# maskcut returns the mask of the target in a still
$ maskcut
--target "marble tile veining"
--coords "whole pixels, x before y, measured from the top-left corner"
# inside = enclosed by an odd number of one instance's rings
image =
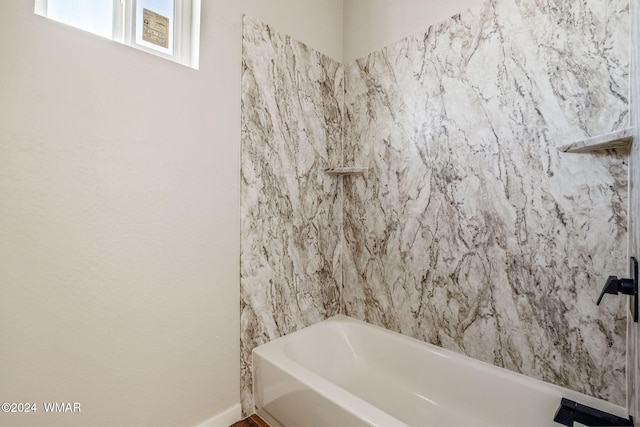
[[[257,20],[245,18],[243,32],[242,110],[241,339],[243,411],[251,413],[251,351],[255,346],[341,312],[521,373],[618,403],[625,403],[625,352],[626,306],[622,298],[605,298],[601,306],[594,305],[607,276],[627,274],[627,151],[620,149],[584,154],[561,153],[556,147],[629,128],[629,0],[581,0],[561,1],[490,0],[344,67]],[[632,169],[631,210],[637,213],[636,178]],[[637,151],[632,151],[631,163],[637,162]]]
[[[262,23],[245,17],[243,27],[241,245],[241,367],[243,412],[253,413],[251,401],[251,350],[256,346],[339,313],[340,301],[341,272],[339,252],[341,206],[338,200],[337,180],[323,171],[339,161],[342,129],[343,69],[340,64]]]
[[[640,127],[640,0],[631,0],[631,71],[630,75],[631,89],[630,95],[631,99],[631,123],[633,127],[633,135],[634,141],[631,146],[629,182],[629,255],[640,259]],[[627,374],[628,386],[628,392],[627,401],[630,414],[638,421],[640,414],[640,342],[639,338],[640,330],[638,323],[634,323],[630,316],[628,316],[627,343],[627,350],[628,370]]]
[[[558,150],[562,152],[573,153],[584,153],[611,148],[628,147],[633,138],[633,128],[629,127],[621,130],[590,138],[576,141],[558,147]]]
[[[371,167],[363,178],[345,181],[344,207],[344,301],[347,314],[521,373],[623,404],[625,400],[625,316],[622,299],[610,299],[598,307],[594,304],[607,275],[626,273],[627,205],[627,164],[624,150],[599,155],[558,153],[556,145],[628,128],[628,0],[592,0],[549,2],[492,0],[346,66],[345,163]]]

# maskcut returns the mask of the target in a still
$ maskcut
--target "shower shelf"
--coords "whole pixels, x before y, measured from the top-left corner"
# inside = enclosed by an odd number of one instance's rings
[[[572,143],[558,147],[557,148],[559,151],[569,153],[585,153],[593,151],[609,149],[626,146],[633,140],[634,127],[631,127],[610,133],[594,137],[576,141]]]
[[[337,167],[335,168],[331,168],[325,169],[325,172],[330,175],[342,176],[349,175],[361,175],[367,172],[369,168],[359,167]]]

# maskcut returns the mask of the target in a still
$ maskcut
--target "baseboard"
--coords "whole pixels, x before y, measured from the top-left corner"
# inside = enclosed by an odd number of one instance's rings
[[[211,418],[198,425],[197,427],[228,427],[241,419],[241,406],[239,403]]]

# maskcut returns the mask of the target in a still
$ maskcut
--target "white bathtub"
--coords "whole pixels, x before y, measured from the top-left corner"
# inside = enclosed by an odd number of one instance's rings
[[[337,316],[258,347],[253,352],[253,367],[254,399],[256,412],[272,425],[295,426],[323,425],[328,426],[528,426],[560,426],[553,419],[562,397],[626,418],[626,409],[574,391],[546,383],[500,368],[343,316]]]

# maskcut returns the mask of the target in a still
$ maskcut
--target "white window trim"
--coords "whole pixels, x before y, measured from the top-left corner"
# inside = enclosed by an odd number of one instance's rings
[[[199,62],[199,45],[201,6],[201,0],[175,0],[175,7],[173,21],[174,25],[173,32],[173,54],[171,55],[136,43],[136,27],[135,22],[136,16],[136,0],[113,0],[114,10],[113,29],[111,39],[151,54],[197,69]],[[48,5],[48,0],[34,0],[34,10],[36,14],[47,17]]]

